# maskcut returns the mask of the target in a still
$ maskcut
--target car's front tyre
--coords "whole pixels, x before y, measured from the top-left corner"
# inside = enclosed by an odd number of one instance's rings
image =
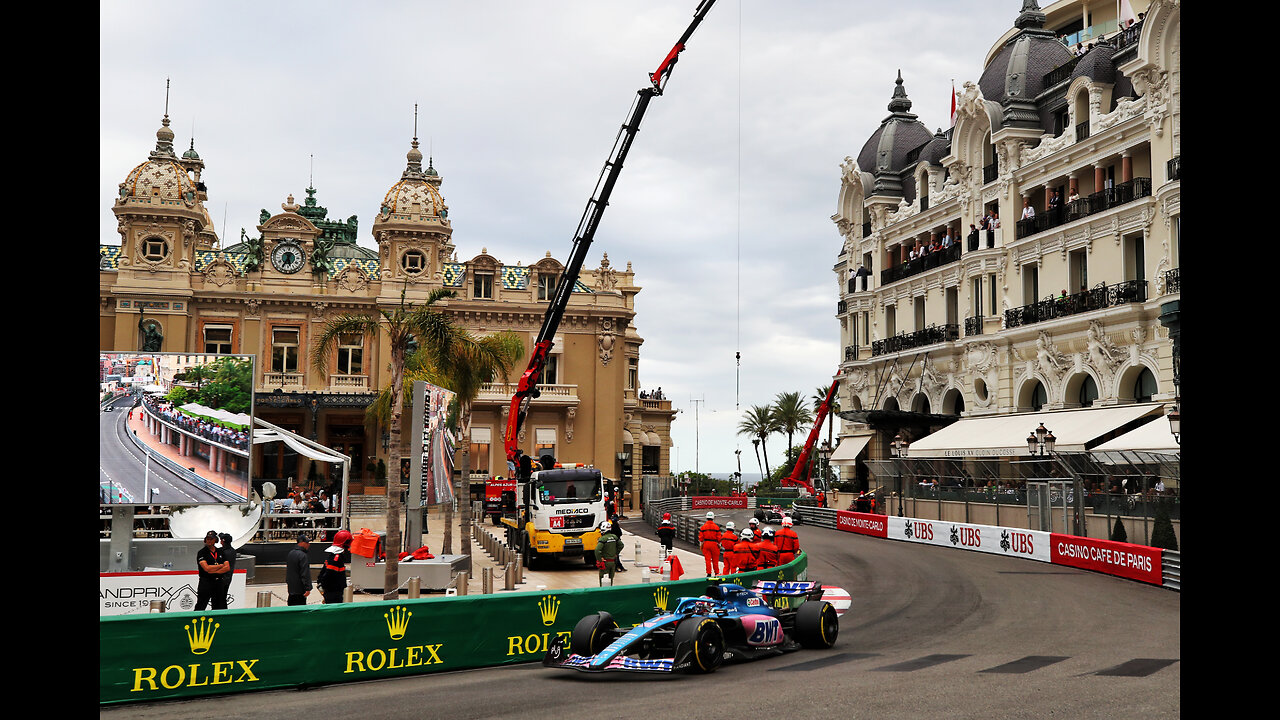
[[[688,665],[684,668],[686,672],[697,674],[712,672],[723,663],[726,644],[722,628],[712,618],[695,616],[683,621],[677,626],[674,637],[674,642],[678,652],[683,654],[687,652]]]
[[[611,643],[610,632],[618,627],[617,623],[608,612],[600,612],[593,615],[584,616],[575,626],[570,637],[570,647],[572,653],[586,657],[594,656],[605,649]]]

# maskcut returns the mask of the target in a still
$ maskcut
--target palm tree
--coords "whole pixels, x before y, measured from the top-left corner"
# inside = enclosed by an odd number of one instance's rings
[[[813,416],[809,409],[805,406],[801,397],[801,392],[782,392],[777,395],[773,410],[778,427],[778,431],[786,433],[788,438],[788,452],[792,449],[794,433],[813,421]]]
[[[758,405],[752,406],[746,413],[738,428],[738,434],[751,436],[758,440],[760,446],[764,448],[764,472],[762,479],[769,476],[766,438],[780,429],[777,423],[772,406],[766,404],[762,406]]]
[[[484,384],[492,382],[500,375],[504,383],[509,382],[509,375],[514,365],[525,353],[524,343],[520,336],[508,331],[477,339],[464,331],[458,335],[453,344],[441,358],[439,368],[448,379],[447,386],[457,394],[459,441],[461,455],[461,475],[464,488],[468,487],[471,466],[470,441],[472,405]],[[463,512],[459,529],[462,555],[471,555],[470,525],[472,520],[468,502],[467,509]],[[445,522],[442,552],[450,555],[452,544],[452,504],[445,507]],[[469,497],[469,493],[464,491],[462,497]]]
[[[322,377],[327,376],[328,360],[340,337],[349,333],[378,338],[383,331],[387,333],[391,353],[390,366],[389,465],[387,492],[387,558],[384,582],[384,600],[394,600],[399,598],[398,565],[398,552],[402,545],[400,522],[401,510],[401,486],[400,469],[402,416],[404,407],[404,374],[409,347],[415,342],[430,355],[454,346],[458,330],[446,315],[432,306],[443,299],[456,296],[452,290],[438,289],[431,291],[423,305],[418,307],[407,305],[403,288],[399,306],[390,310],[378,308],[380,317],[368,314],[346,313],[326,322],[312,349],[311,358],[313,367]]]

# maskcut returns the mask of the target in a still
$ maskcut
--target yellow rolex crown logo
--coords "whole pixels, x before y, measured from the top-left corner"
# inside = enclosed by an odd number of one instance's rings
[[[654,592],[655,606],[663,610],[666,610],[669,597],[669,590],[665,587],[660,587]]]
[[[549,595],[543,597],[538,603],[542,623],[547,626],[554,625],[560,604],[558,598]]]
[[[210,648],[217,630],[220,624],[207,617],[201,617],[184,627],[187,633],[190,648],[192,653],[198,655],[206,653]]]
[[[398,640],[403,638],[406,633],[409,620],[413,613],[403,606],[396,606],[384,615],[391,640]]]

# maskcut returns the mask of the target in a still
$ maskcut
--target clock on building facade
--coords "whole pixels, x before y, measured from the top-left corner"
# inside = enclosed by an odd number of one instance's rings
[[[276,245],[271,254],[271,259],[274,266],[278,271],[288,274],[295,273],[302,269],[305,263],[305,258],[303,250],[295,240],[283,240]]]

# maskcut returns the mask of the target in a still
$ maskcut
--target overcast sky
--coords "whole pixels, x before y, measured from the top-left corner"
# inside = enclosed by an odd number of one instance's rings
[[[125,175],[151,152],[164,110],[166,77],[170,78],[169,114],[179,154],[192,142],[206,164],[207,207],[225,244],[238,240],[241,228],[254,235],[261,208],[276,213],[290,193],[301,203],[313,169],[317,200],[333,219],[360,218],[360,245],[377,248],[369,230],[383,196],[405,168],[417,102],[419,142],[441,176],[460,261],[486,250],[506,264],[531,264],[548,252],[566,262],[577,225],[634,97],[691,21],[698,0],[451,0],[435,2],[332,2],[102,3],[100,12],[100,243],[119,245],[111,204]],[[885,117],[899,68],[914,112],[930,129],[949,127],[950,88],[980,77],[985,54],[1016,18],[1022,0],[719,0],[693,36],[663,94],[651,103],[583,268],[597,267],[604,252],[618,269],[631,262],[637,278],[642,388],[659,388],[682,410],[673,426],[672,471],[732,472],[740,448],[743,473],[758,472],[750,439],[735,435],[741,413],[787,390],[811,394],[830,381],[840,361],[837,281],[832,269],[842,241],[830,217],[836,211],[841,160],[856,154]],[[785,436],[768,442],[772,465],[783,456]]]

